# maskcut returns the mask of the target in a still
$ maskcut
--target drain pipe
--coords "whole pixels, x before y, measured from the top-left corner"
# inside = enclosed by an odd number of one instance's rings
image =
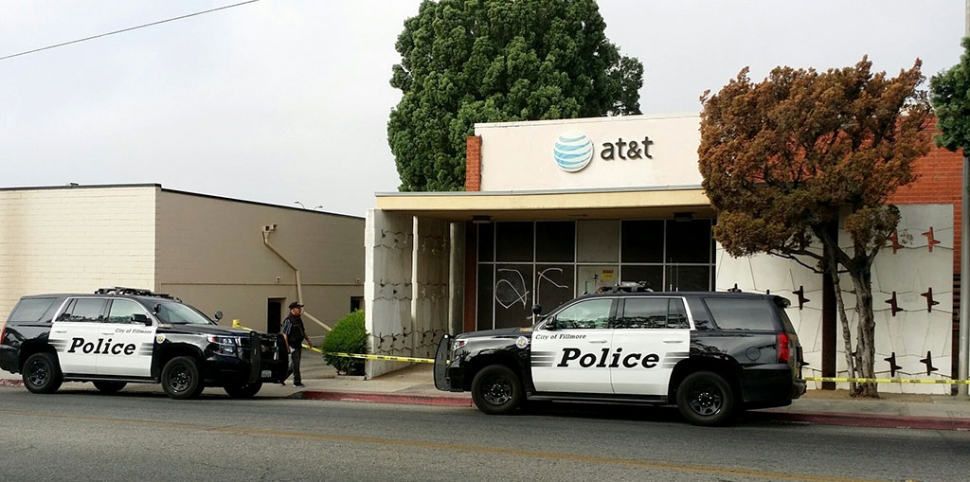
[[[264,225],[262,232],[263,241],[264,245],[280,258],[286,264],[294,271],[297,291],[297,301],[303,305],[303,298],[301,278],[299,269],[285,256],[272,245],[269,240],[270,233],[275,232],[276,225]],[[333,329],[304,310],[302,315],[329,331]]]

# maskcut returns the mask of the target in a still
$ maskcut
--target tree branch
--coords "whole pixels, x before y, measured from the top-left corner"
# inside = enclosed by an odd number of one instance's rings
[[[787,253],[772,251],[768,251],[768,254],[774,256],[791,260],[808,269],[818,274],[824,273],[816,267],[811,266],[800,259],[796,256],[807,256],[820,261],[824,261],[823,257],[805,250],[800,250],[799,252]]]

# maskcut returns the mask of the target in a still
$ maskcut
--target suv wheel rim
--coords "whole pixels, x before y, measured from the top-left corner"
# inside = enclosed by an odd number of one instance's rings
[[[723,395],[720,389],[712,384],[708,383],[700,383],[694,385],[689,392],[689,404],[692,411],[702,416],[712,416],[717,414],[721,411],[723,404]]]
[[[49,376],[49,372],[46,364],[40,361],[34,361],[30,366],[28,370],[28,379],[31,384],[35,386],[43,386],[47,381]]]
[[[487,380],[484,387],[483,396],[484,400],[491,405],[498,406],[504,405],[512,399],[513,389],[511,382],[503,377],[495,377]]]
[[[190,384],[191,378],[186,367],[180,366],[175,368],[170,376],[170,384],[174,392],[183,392],[187,390]]]

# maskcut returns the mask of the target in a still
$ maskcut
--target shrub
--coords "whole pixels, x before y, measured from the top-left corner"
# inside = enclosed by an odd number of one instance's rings
[[[365,360],[327,355],[327,353],[342,353],[367,354],[368,336],[365,327],[365,313],[360,309],[349,314],[337,322],[330,333],[323,340],[322,349],[325,362],[337,369],[339,373],[349,375],[363,375]]]

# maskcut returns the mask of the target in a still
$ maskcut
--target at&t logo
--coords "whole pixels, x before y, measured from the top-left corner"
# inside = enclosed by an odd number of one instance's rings
[[[568,131],[559,136],[554,145],[554,157],[556,162],[561,169],[567,172],[577,172],[582,170],[589,164],[593,157],[593,144],[590,138],[581,132],[575,131]]]

